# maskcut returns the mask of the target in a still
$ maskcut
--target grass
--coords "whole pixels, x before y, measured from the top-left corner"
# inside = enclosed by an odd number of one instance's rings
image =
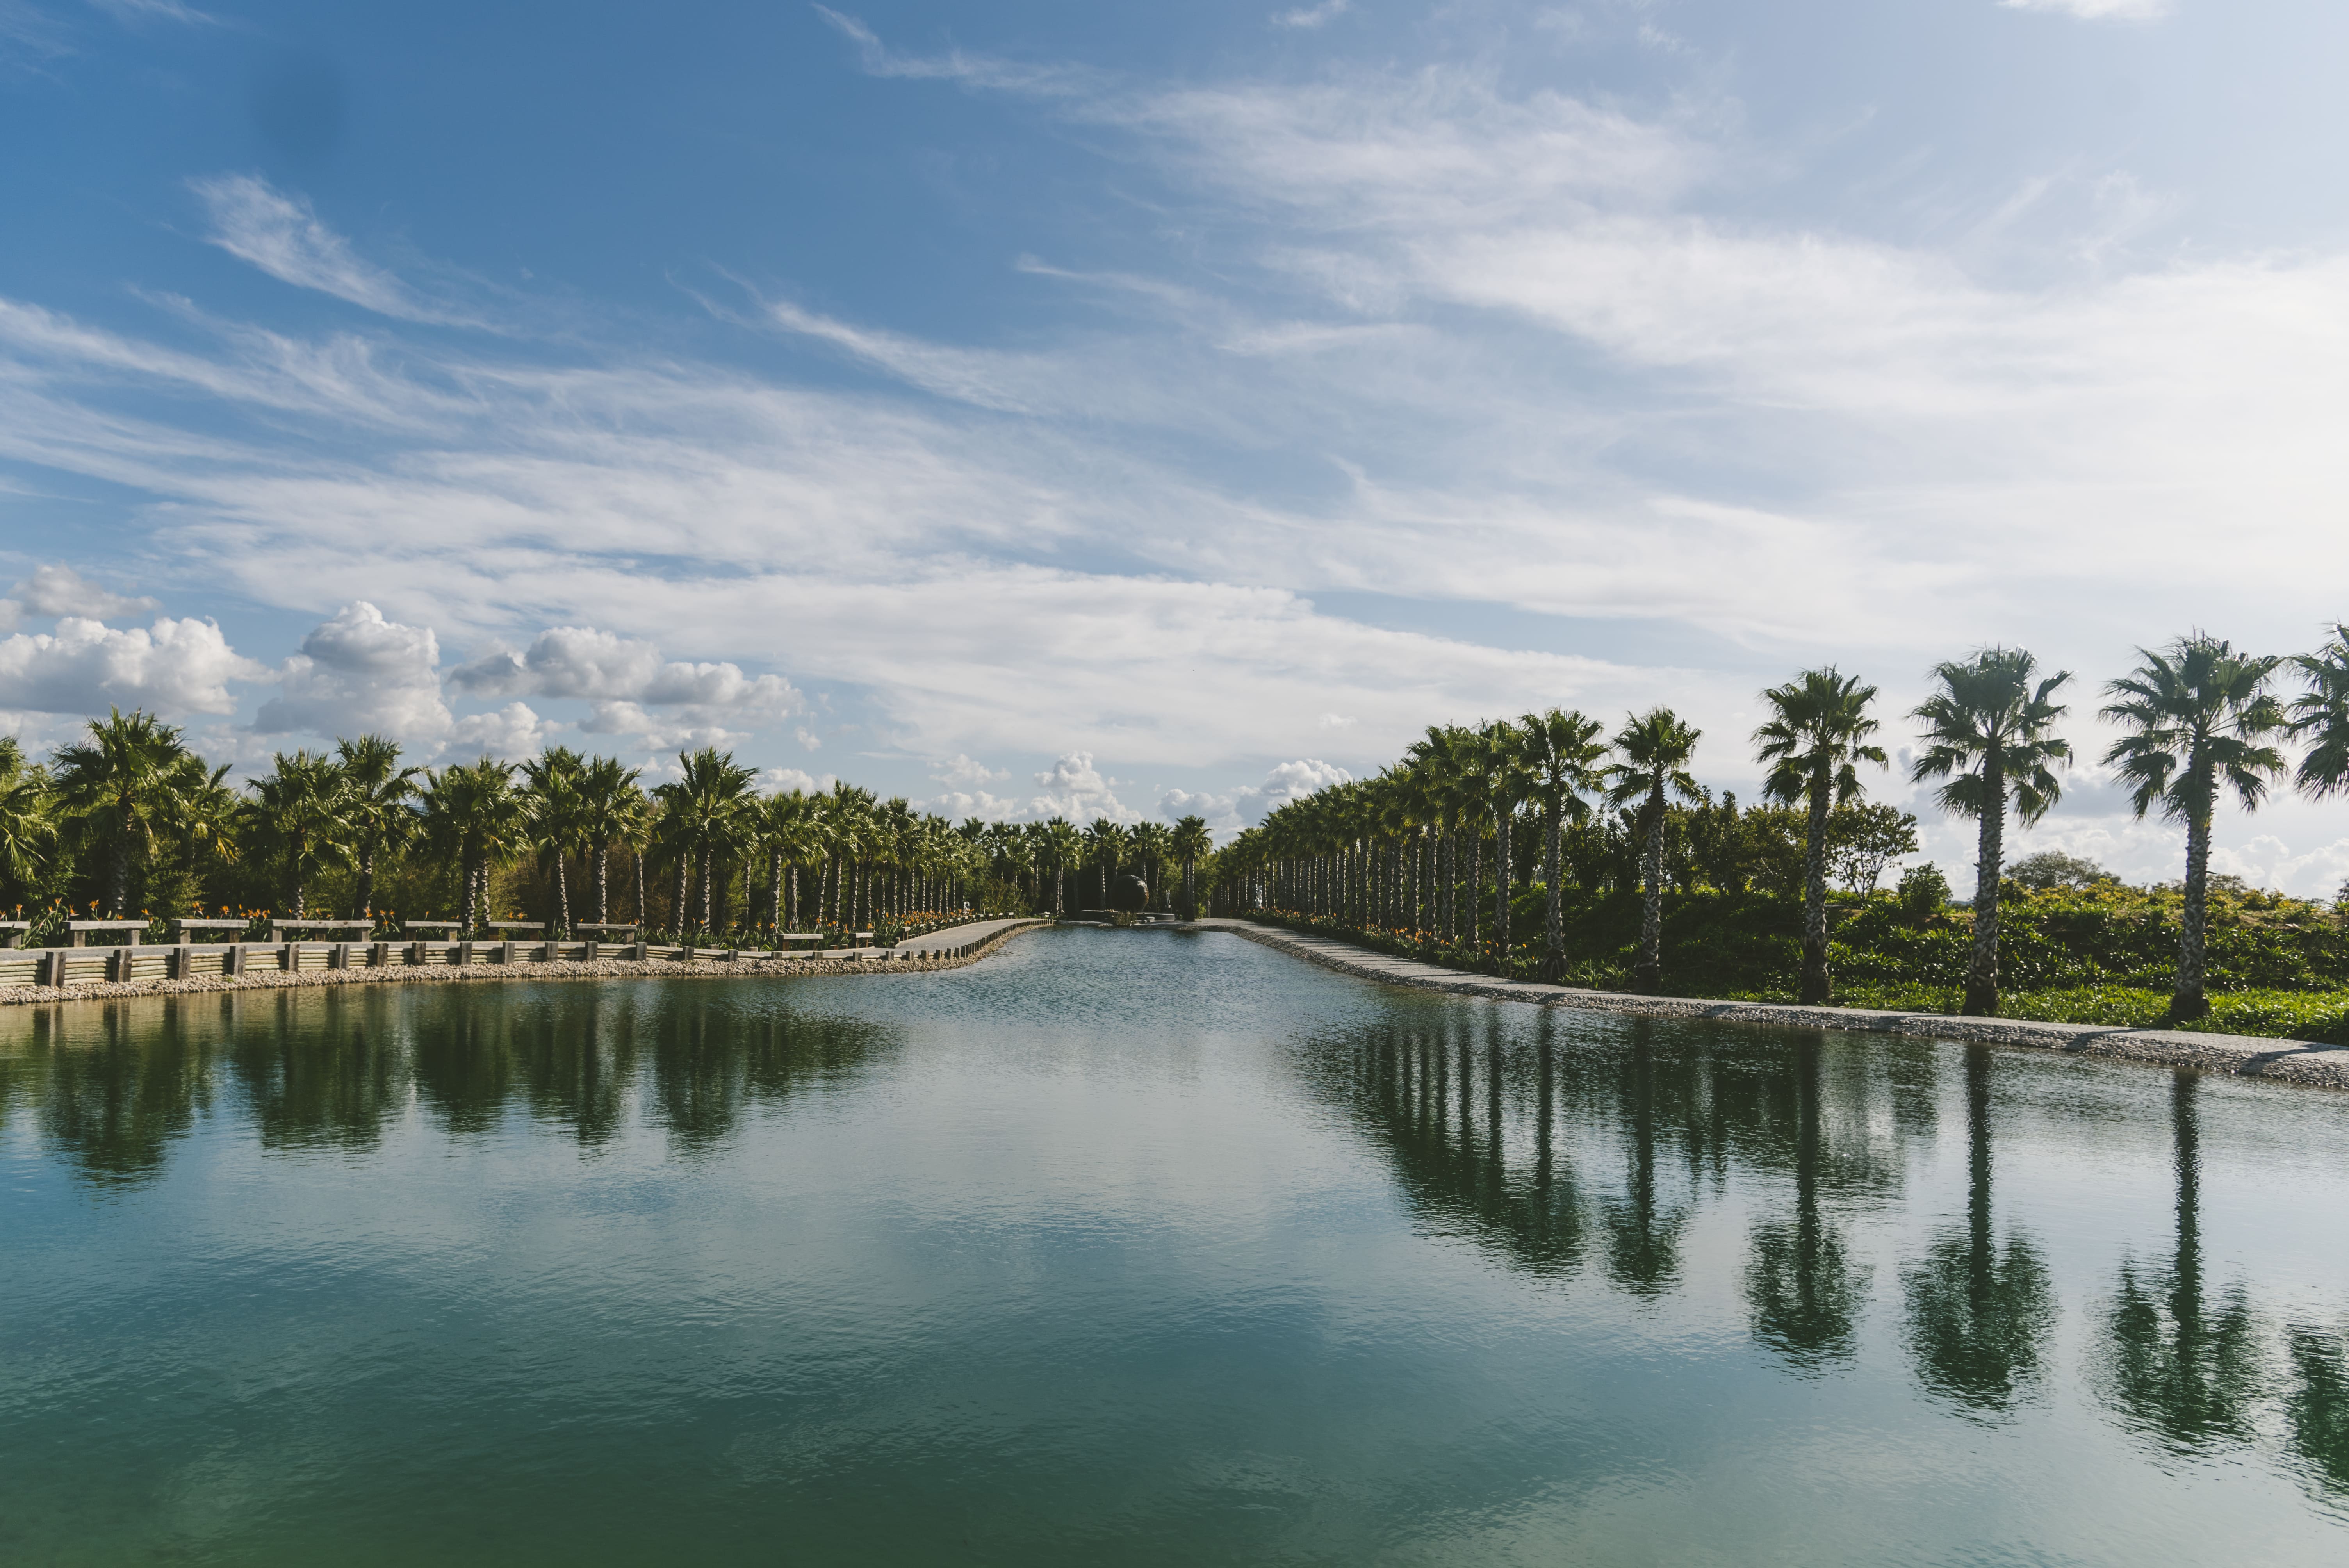
[[[2245,990],[2210,994],[2211,1014],[2189,1026],[2200,1032],[2294,1038],[2349,1046],[2349,989],[2307,991]],[[2169,998],[2168,991],[2106,984],[2002,993],[2001,1016],[2016,1019],[2146,1028],[2164,1027]],[[1894,983],[1838,985],[1834,999],[1837,1005],[1858,1007],[1957,1014],[1963,995],[1959,987]],[[1733,999],[1792,1001],[1792,994],[1757,993]]]

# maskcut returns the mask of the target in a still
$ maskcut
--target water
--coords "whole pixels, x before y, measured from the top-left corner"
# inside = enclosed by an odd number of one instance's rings
[[[971,970],[875,979],[349,987],[0,1014],[0,1562],[49,1562],[1538,1563],[2343,1563],[2349,1542],[2349,1097],[1930,1044],[1583,1017],[1381,990],[1217,934],[1064,931],[1028,937]]]

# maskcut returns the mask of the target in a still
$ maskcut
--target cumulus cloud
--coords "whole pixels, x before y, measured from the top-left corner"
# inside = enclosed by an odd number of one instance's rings
[[[191,713],[229,713],[236,707],[229,683],[256,681],[268,676],[267,667],[236,654],[213,621],[158,617],[149,628],[113,629],[94,619],[69,615],[60,620],[54,634],[20,634],[0,640],[0,709],[72,715],[100,714],[111,707],[150,708],[169,716]]]
[[[110,592],[65,564],[51,562],[36,567],[31,576],[19,583],[6,598],[0,600],[0,631],[13,630],[26,617],[76,616],[98,620],[112,620],[153,613],[161,607],[153,597],[120,595]]]
[[[774,792],[796,789],[811,794],[828,791],[837,780],[833,774],[813,775],[801,769],[786,767],[771,767],[760,770],[755,786],[762,791]]]
[[[449,735],[448,751],[452,755],[478,755],[519,761],[538,755],[553,734],[564,727],[560,723],[542,719],[529,706],[517,700],[495,710],[457,718]]]
[[[936,766],[931,774],[933,780],[958,789],[971,789],[1009,778],[1009,770],[990,769],[964,754],[958,753]]]
[[[255,717],[254,731],[266,735],[300,731],[340,737],[378,732],[409,743],[434,743],[449,733],[454,720],[440,694],[438,641],[433,630],[388,621],[373,603],[355,600],[309,633],[280,671],[280,695],[264,703]]]
[[[806,727],[802,726],[795,727],[794,732],[795,738],[802,748],[811,751],[822,748],[822,739],[818,734]]]
[[[1124,824],[1143,820],[1142,813],[1123,805],[1113,793],[1112,782],[1098,770],[1092,752],[1079,750],[1061,755],[1050,769],[1034,775],[1041,789],[1029,802],[1028,814],[1037,818],[1061,816],[1081,823],[1103,816]]]
[[[666,661],[655,644],[590,627],[560,625],[543,632],[525,651],[497,650],[450,671],[450,685],[474,695],[583,698],[730,712],[748,721],[782,717],[799,709],[801,699],[786,680],[772,674],[749,677],[735,663]]]

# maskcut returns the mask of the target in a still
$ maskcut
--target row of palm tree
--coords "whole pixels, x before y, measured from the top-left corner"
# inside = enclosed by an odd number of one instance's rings
[[[266,868],[273,904],[303,920],[322,877],[345,872],[349,918],[378,912],[379,869],[396,857],[418,857],[455,872],[457,917],[469,932],[489,914],[492,872],[516,863],[534,866],[548,894],[544,916],[556,931],[613,919],[612,867],[633,868],[635,920],[648,916],[647,857],[669,871],[667,908],[678,933],[732,926],[721,907],[739,877],[753,927],[859,926],[992,902],[1062,912],[1072,874],[1096,871],[1104,901],[1127,866],[1158,888],[1170,863],[1183,866],[1183,908],[1195,908],[1197,866],[1213,847],[1202,819],[1123,827],[1106,817],[1083,829],[1061,817],[1026,825],[950,820],[843,781],[823,790],[759,791],[755,771],[712,747],[679,755],[676,778],[645,788],[641,769],[559,747],[519,765],[487,758],[431,769],[406,763],[396,742],[372,735],[279,755],[241,794],[191,750],[180,731],[146,713],[115,710],[41,767],[30,766],[13,740],[0,740],[0,875],[27,890],[78,866],[84,888],[109,913],[195,904],[202,861]]]
[[[1634,985],[1651,991],[1662,984],[1663,825],[1670,802],[1707,799],[1690,769],[1702,734],[1667,707],[1628,717],[1603,744],[1599,721],[1559,708],[1474,727],[1437,726],[1376,778],[1329,787],[1281,807],[1219,855],[1216,872],[1240,907],[1285,909],[1349,923],[1425,933],[1443,944],[1508,953],[1519,822],[1540,830],[1547,915],[1538,975],[1552,981],[1563,975],[1561,832],[1601,804],[1624,812],[1644,838],[1643,908]],[[2187,845],[2179,952],[2170,1014],[2179,1023],[2206,1016],[2204,942],[2213,819],[2224,797],[2252,811],[2290,769],[2284,744],[2306,744],[2292,783],[2313,799],[2349,790],[2349,626],[2338,626],[2316,652],[2286,657],[2249,655],[2200,632],[2140,653],[2139,667],[2108,684],[2100,715],[2121,731],[2102,758],[2127,786],[2136,816],[2158,815],[2183,827]],[[1992,646],[1934,667],[1930,696],[1910,715],[1922,727],[1912,773],[1945,811],[1979,821],[1972,941],[1962,1007],[1971,1016],[1997,1014],[1999,903],[2008,817],[2028,826],[2056,804],[2072,746],[2058,733],[2070,672],[2043,672],[2027,650]],[[1830,998],[1826,883],[1829,817],[1864,794],[1863,768],[1889,766],[1875,711],[1878,688],[1829,665],[1762,692],[1768,717],[1751,738],[1768,799],[1806,814],[1799,998],[1812,1005]],[[2274,688],[2288,671],[2302,687],[2288,702]],[[1489,837],[1496,869],[1488,882],[1481,861]],[[1491,933],[1485,931],[1483,898],[1490,889]]]

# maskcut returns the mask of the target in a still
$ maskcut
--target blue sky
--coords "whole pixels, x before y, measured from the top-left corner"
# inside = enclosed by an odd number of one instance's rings
[[[2349,109],[2332,76],[2349,42],[2342,6],[2277,0],[1809,0],[1789,4],[854,5],[231,5],[0,0],[0,722],[41,746],[108,701],[160,707],[241,768],[342,729],[385,728],[431,758],[569,742],[647,762],[714,739],[786,781],[843,774],[963,815],[1206,813],[1228,830],[1295,790],[1386,762],[1424,726],[1565,704],[1604,716],[1664,700],[1703,726],[1702,777],[1747,792],[1756,689],[1825,659],[1880,682],[1889,718],[1915,702],[1930,663],[1995,639],[2076,671],[2084,750],[2098,686],[2145,645],[2198,625],[2271,652],[2311,646],[2344,602],[2349,395]],[[2289,799],[2221,825],[2221,867],[2312,893],[2349,877],[2349,820]],[[2092,766],[2035,836],[2141,876],[2176,874],[2175,833],[2130,821]],[[1964,831],[1933,823],[1928,853],[1963,868]]]

